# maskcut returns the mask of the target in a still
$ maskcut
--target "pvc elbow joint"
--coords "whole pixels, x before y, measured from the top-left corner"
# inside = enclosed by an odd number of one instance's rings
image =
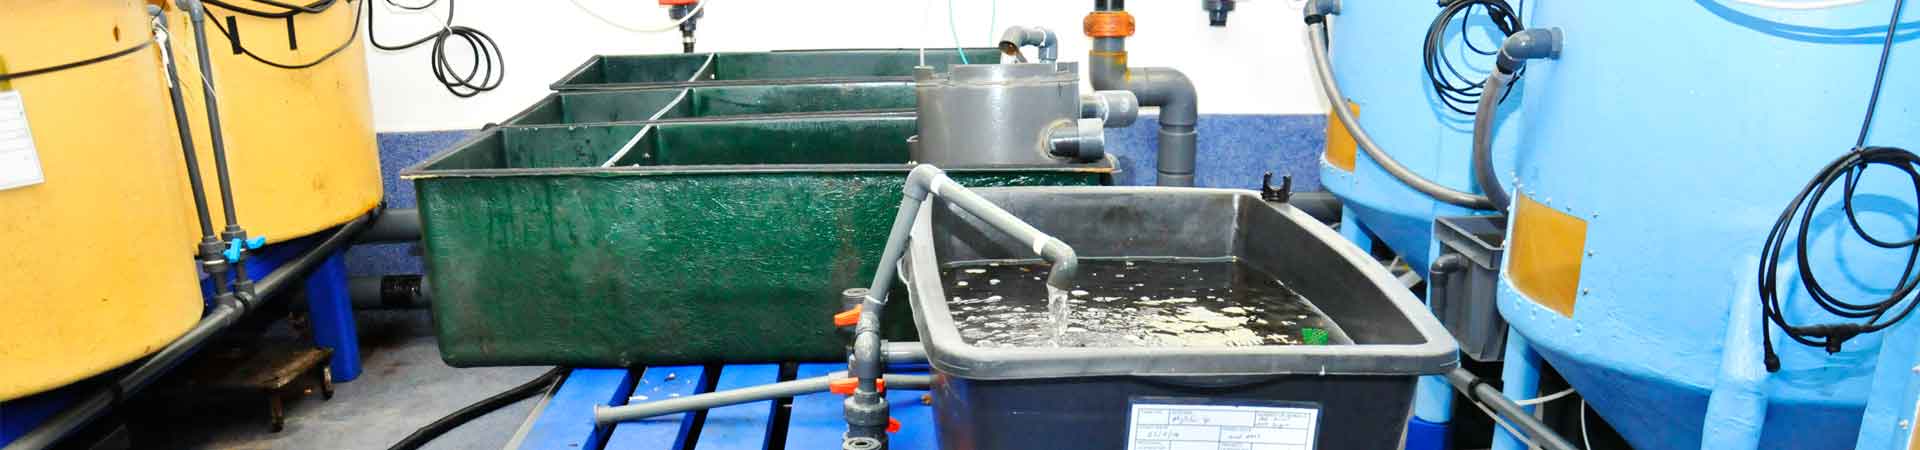
[[[1310,0],[1304,5],[1303,12],[1307,24],[1313,24],[1323,22],[1326,15],[1336,15],[1340,13],[1340,5],[1339,0]]]
[[[1006,29],[999,44],[1003,52],[1020,58],[1020,62],[1025,62],[1023,57],[1019,57],[1019,47],[1026,46],[1035,46],[1038,50],[1037,58],[1044,63],[1049,63],[1057,60],[1058,52],[1058,41],[1057,34],[1048,28],[1037,26],[1013,26]]]
[[[903,189],[904,194],[916,200],[924,200],[933,189],[934,183],[939,180],[945,178],[944,171],[932,165],[926,164],[919,164],[909,174]]]
[[[1496,66],[1502,73],[1515,74],[1527,59],[1556,58],[1561,53],[1563,37],[1562,31],[1557,27],[1525,29],[1515,33],[1504,40],[1496,60]]]

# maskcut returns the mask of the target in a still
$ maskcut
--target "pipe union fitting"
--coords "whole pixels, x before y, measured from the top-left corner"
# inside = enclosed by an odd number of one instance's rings
[[[1102,120],[1106,128],[1120,128],[1130,126],[1135,122],[1139,114],[1140,107],[1138,97],[1130,91],[1117,90],[1098,91],[1082,96],[1082,117]]]
[[[1104,120],[1096,118],[1087,118],[1068,123],[1059,123],[1049,132],[1048,141],[1051,154],[1080,161],[1091,161],[1104,158]]]

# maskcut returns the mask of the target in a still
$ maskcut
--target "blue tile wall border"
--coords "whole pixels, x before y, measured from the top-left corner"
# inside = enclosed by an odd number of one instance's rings
[[[1197,184],[1204,187],[1256,189],[1264,172],[1293,176],[1296,190],[1320,190],[1318,160],[1324,146],[1326,121],[1323,115],[1243,115],[1203,114],[1198,123]],[[417,204],[412,184],[398,179],[398,172],[445,150],[474,133],[474,130],[379,133],[378,139],[385,194],[389,207],[412,208]],[[1117,185],[1153,185],[1156,171],[1157,117],[1148,114],[1129,127],[1108,130],[1108,152],[1116,157],[1120,171],[1114,178]],[[353,247],[348,253],[350,276],[424,273],[416,244],[385,244]]]

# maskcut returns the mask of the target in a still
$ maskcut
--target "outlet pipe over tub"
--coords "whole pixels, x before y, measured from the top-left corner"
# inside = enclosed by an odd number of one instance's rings
[[[1124,9],[1124,0],[1095,0],[1095,11],[1084,19],[1084,31],[1094,41],[1088,59],[1089,79],[1094,90],[1125,90],[1135,94],[1141,106],[1160,107],[1156,185],[1161,186],[1194,186],[1196,152],[1197,95],[1191,81],[1179,70],[1163,67],[1128,68],[1124,39],[1134,33],[1134,20]]]

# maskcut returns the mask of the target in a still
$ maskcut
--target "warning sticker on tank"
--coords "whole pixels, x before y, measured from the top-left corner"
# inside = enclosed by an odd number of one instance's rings
[[[44,182],[44,177],[33,138],[28,124],[23,100],[18,91],[0,91],[0,190],[10,189],[38,184]]]
[[[1131,404],[1128,441],[1128,450],[1311,450],[1315,448],[1319,410],[1316,404],[1300,402],[1281,402],[1159,397],[1135,397]]]

